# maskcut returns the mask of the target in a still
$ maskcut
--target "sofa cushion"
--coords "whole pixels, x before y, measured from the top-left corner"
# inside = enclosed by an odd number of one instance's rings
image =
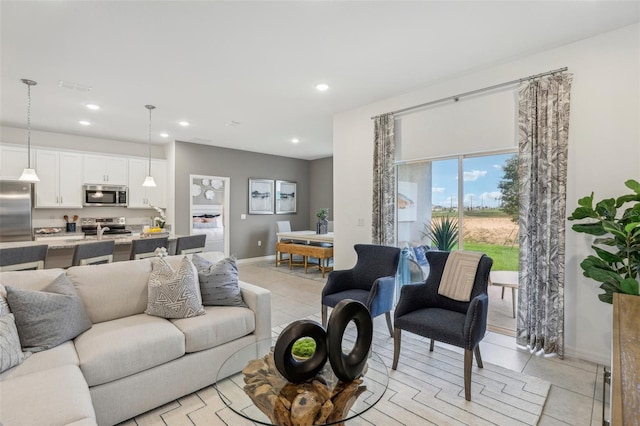
[[[165,318],[185,318],[194,317],[205,313],[202,303],[198,280],[198,275],[195,267],[189,258],[184,257],[175,271],[163,258],[152,259],[152,271],[149,277],[148,288],[148,305],[144,313]]]
[[[205,306],[206,315],[191,318],[181,319],[174,319],[170,321],[186,336],[186,353],[195,352],[215,347],[252,333],[255,329],[255,317],[254,312],[247,308],[225,306],[217,307]]]
[[[168,320],[144,314],[139,314],[96,324],[89,330],[77,337],[74,341],[80,362],[80,367],[89,385],[94,386],[122,378],[167,362],[180,357],[185,354],[185,336]]]
[[[11,313],[6,315],[0,316],[0,374],[22,363],[25,358],[25,354],[22,352],[17,329],[15,323],[14,317]]]
[[[53,269],[30,270],[20,271],[8,271],[0,273],[0,280],[5,287],[8,286],[33,290],[41,290],[48,285],[63,272],[66,272],[62,269],[57,268]]]
[[[0,375],[0,380],[4,380],[38,372],[49,369],[67,365],[78,366],[79,362],[77,354],[74,345],[72,341],[68,341],[51,349],[35,353],[25,359],[23,363],[18,366],[6,371]]]
[[[74,286],[64,274],[60,275],[41,291],[16,288],[7,285],[7,299],[11,310],[15,318],[21,344],[24,349],[33,352],[37,352],[51,348],[74,338],[92,325],[85,311],[83,303]]]
[[[223,259],[216,263],[211,262],[197,254],[193,254],[193,264],[197,267],[202,297],[202,301],[203,305],[219,306],[247,306],[244,302],[242,298],[238,283],[238,272],[236,264],[236,259],[233,257]]]
[[[84,302],[88,316],[94,324],[120,318],[143,313],[147,306],[147,287],[151,266],[149,259],[144,259],[135,261],[117,262],[106,264],[70,267],[67,271],[67,275],[76,287]]]
[[[84,419],[96,419],[89,390],[86,382],[78,366],[66,365],[6,380],[0,381],[0,417],[4,425],[64,425]]]

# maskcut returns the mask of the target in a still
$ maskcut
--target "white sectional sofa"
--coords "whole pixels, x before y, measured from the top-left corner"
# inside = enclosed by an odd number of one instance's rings
[[[146,315],[148,278],[151,271],[151,260],[146,259],[101,265],[72,267],[67,270],[57,269],[1,273],[0,278],[2,285],[41,290],[62,273],[66,274],[80,294],[92,327],[74,339],[51,349],[33,354],[22,363],[0,375],[0,423],[4,426],[58,425],[113,425],[214,383],[219,367],[233,352],[251,343],[271,337],[271,295],[268,290],[240,281],[241,294],[248,308],[232,306],[205,306],[206,314],[191,318],[171,320]],[[224,257],[221,252],[200,254],[210,261],[216,262]],[[183,256],[165,258],[175,269]]]

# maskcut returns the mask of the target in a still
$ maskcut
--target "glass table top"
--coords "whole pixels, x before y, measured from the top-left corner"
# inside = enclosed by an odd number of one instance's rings
[[[362,376],[352,382],[341,382],[334,374],[328,361],[317,376],[302,383],[292,384],[279,373],[273,362],[273,349],[276,339],[260,341],[238,350],[223,363],[217,375],[216,388],[221,398],[230,409],[242,417],[260,424],[271,425],[285,424],[282,416],[310,416],[313,420],[312,424],[337,424],[358,416],[374,406],[385,393],[388,383],[388,369],[377,354],[372,352]]]

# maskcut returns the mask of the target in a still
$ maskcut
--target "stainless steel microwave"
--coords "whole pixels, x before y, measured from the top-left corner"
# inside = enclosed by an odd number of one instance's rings
[[[124,186],[87,185],[83,185],[83,206],[119,206],[126,207],[128,204],[128,188]]]

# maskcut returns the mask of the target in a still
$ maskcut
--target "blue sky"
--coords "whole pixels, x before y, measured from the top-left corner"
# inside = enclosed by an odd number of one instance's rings
[[[463,159],[464,187],[464,207],[472,206],[499,207],[501,195],[498,189],[498,183],[503,177],[503,167],[506,160],[515,154],[512,153]],[[433,161],[432,176],[432,204],[446,207],[457,206],[458,178],[458,159]]]

